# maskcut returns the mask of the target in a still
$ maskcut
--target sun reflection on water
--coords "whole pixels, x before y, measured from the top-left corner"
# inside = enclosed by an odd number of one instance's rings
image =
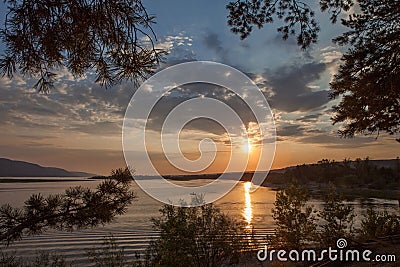
[[[245,202],[245,206],[243,211],[243,215],[247,224],[246,228],[251,228],[252,219],[253,217],[253,213],[251,199],[250,193],[251,185],[252,185],[251,182],[245,182],[244,184]]]

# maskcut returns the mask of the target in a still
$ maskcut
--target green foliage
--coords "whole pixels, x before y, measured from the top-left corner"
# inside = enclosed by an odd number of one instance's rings
[[[391,235],[400,235],[400,217],[395,214],[390,214],[386,211],[380,212],[376,211],[372,208],[368,208],[368,209],[361,222],[361,226],[360,233],[361,237],[366,238],[370,238],[383,237]]]
[[[321,225],[322,231],[318,233],[319,238],[324,246],[334,246],[336,241],[340,238],[349,238],[353,236],[352,230],[355,215],[353,211],[353,207],[347,204],[343,203],[344,200],[342,196],[337,193],[334,185],[330,184],[329,188],[324,198],[323,209],[317,216],[323,220]]]
[[[35,87],[40,91],[47,91],[53,87],[56,76],[55,71],[61,67],[66,67],[74,76],[82,76],[88,71],[93,70],[97,73],[96,81],[102,85],[109,86],[126,79],[136,80],[145,77],[154,71],[163,53],[155,48],[153,42],[155,35],[151,27],[154,22],[154,17],[149,15],[140,0],[131,0],[119,1],[115,0],[77,1],[40,1],[36,0],[24,1],[6,0],[7,14],[3,29],[1,30],[0,35],[6,47],[5,52],[0,59],[0,70],[2,74],[12,78],[15,72],[39,77]]]
[[[40,194],[35,194],[25,201],[25,206],[22,208],[14,208],[7,204],[0,207],[0,240],[7,244],[26,235],[40,234],[50,228],[61,230],[70,230],[91,227],[111,222],[116,216],[125,213],[127,206],[132,203],[135,197],[133,193],[130,189],[130,184],[133,179],[128,168],[112,171],[111,177],[100,183],[95,190],[79,186],[66,189],[65,194],[50,195],[46,197]]]
[[[219,266],[238,260],[239,254],[249,248],[251,238],[245,229],[243,224],[233,220],[223,213],[211,203],[203,206],[193,207],[175,207],[171,205],[164,205],[160,211],[162,215],[160,218],[153,218],[154,228],[160,231],[160,237],[150,243],[150,247],[148,252],[153,266]]]
[[[272,215],[276,224],[275,235],[271,241],[273,246],[275,247],[287,249],[298,249],[304,246],[306,242],[314,240],[316,227],[315,218],[313,214],[314,212],[311,206],[307,206],[306,204],[308,200],[308,195],[305,189],[293,184],[284,189],[277,192],[275,206],[272,210]]]

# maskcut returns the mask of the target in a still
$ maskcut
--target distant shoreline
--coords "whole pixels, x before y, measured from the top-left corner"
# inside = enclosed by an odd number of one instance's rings
[[[363,198],[367,199],[370,198],[375,198],[396,200],[400,200],[400,190],[397,188],[384,188],[378,189],[368,188],[368,185],[357,185],[355,186],[337,186],[337,191],[343,195],[346,199]],[[108,179],[111,176],[98,176],[100,175],[87,178],[76,177],[61,177],[58,179],[48,177],[38,178],[34,177],[27,179],[16,177],[10,177],[0,178],[0,183],[24,183],[47,182],[74,182],[81,181],[79,182]],[[286,186],[288,183],[283,181],[284,170],[271,170],[261,186],[270,188],[273,190],[278,190]],[[222,174],[215,173],[213,174],[179,175],[165,175],[164,178],[173,181],[188,181],[202,179],[216,179]],[[310,191],[311,195],[316,198],[323,198],[324,194],[328,187],[328,183],[324,182],[317,183],[308,181],[301,184]],[[239,181],[247,182],[252,180],[254,172],[245,172]],[[149,179],[156,178],[156,176],[137,176],[143,179]],[[229,173],[228,175],[233,179],[241,173]]]
[[[372,189],[367,186],[358,186],[354,187],[344,187],[338,186],[337,191],[347,199],[364,198],[366,199],[371,198],[376,198],[392,200],[396,200],[400,199],[400,189]],[[283,170],[271,170],[265,180],[260,186],[271,188],[273,190],[278,190],[285,187],[288,183],[282,182],[283,183],[277,182],[283,177]],[[200,179],[216,179],[222,174],[201,174],[197,175],[165,175],[164,178],[173,181],[188,181]],[[319,199],[323,198],[324,194],[328,188],[329,183],[324,183],[304,182],[302,185],[309,190],[312,196]],[[254,172],[245,172],[239,181],[246,182],[251,181],[254,174]],[[109,176],[95,176],[88,179],[105,179],[110,178]],[[142,176],[151,180],[153,176]],[[231,174],[232,178],[237,174],[233,173]]]

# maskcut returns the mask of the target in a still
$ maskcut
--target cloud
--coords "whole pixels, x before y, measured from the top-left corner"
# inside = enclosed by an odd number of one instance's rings
[[[325,63],[331,63],[337,61],[342,57],[342,53],[339,51],[334,50],[332,51],[324,52],[320,55],[323,57],[322,62]]]
[[[4,83],[0,83],[0,124],[9,125],[8,129],[13,129],[16,131],[21,128],[26,129],[36,129],[45,132],[48,130],[60,132],[65,131],[69,132],[96,133],[101,135],[116,134],[121,131],[119,125],[122,121],[125,109],[132,95],[136,89],[133,83],[127,82],[107,90],[87,80],[78,82],[69,80],[67,75],[63,75],[56,84],[56,88],[47,94],[39,93],[31,90],[29,86],[25,85],[18,85],[18,80],[14,80],[10,81],[11,87]],[[30,85],[30,79],[27,79],[27,84]],[[68,93],[63,93],[64,89]],[[58,88],[62,88],[61,92]]]
[[[303,112],[315,110],[321,107],[330,101],[328,94],[328,90],[322,90],[314,91],[310,84],[319,80],[328,66],[324,63],[311,62],[301,65],[279,67],[275,72],[267,71],[264,75],[268,79],[260,86],[264,86],[264,91],[270,91],[272,88],[273,94],[268,93],[270,106],[275,109],[286,112],[292,112],[299,111]]]
[[[317,122],[319,117],[320,118],[323,114],[321,113],[315,113],[317,114],[312,114],[300,117],[298,120],[304,123],[313,122]]]
[[[164,95],[155,106],[150,115],[150,119],[147,124],[148,129],[159,132],[163,123],[170,112],[178,105],[190,99],[195,98],[207,97],[219,100],[233,109],[243,121],[244,125],[248,126],[250,122],[256,122],[254,115],[244,101],[239,97],[227,89],[216,85],[203,83],[193,83],[191,84],[187,84],[174,89],[170,90],[168,95]],[[225,132],[222,127],[216,127],[214,123],[207,122],[204,120],[194,122],[188,127],[191,129],[195,129],[216,134],[222,134]],[[215,108],[211,106],[204,106],[204,109],[208,109],[212,110]],[[175,118],[176,122],[183,118],[185,114],[181,114],[182,118]],[[227,123],[229,119],[227,117],[227,121],[222,123]]]
[[[207,32],[205,36],[204,37],[203,41],[206,47],[207,48],[214,51],[216,54],[218,58],[222,63],[229,64],[229,62],[231,62],[229,57],[229,53],[228,49],[224,46],[223,45],[219,35],[213,32]],[[244,49],[248,49],[248,47],[246,48]]]
[[[117,136],[121,134],[122,130],[122,121],[121,123],[117,122],[103,121],[99,121],[101,122],[87,123],[75,125],[72,125],[71,130],[94,135],[110,135]]]
[[[278,128],[277,133],[278,136],[284,137],[291,136],[291,137],[296,136],[303,136],[304,134],[304,127],[300,125],[290,125],[286,126],[281,127],[283,128]]]
[[[340,138],[337,134],[333,133],[329,134],[316,134],[308,136],[302,137],[296,141],[302,143],[315,144],[320,145],[327,148],[336,148],[343,149],[356,148],[380,144],[374,137],[367,137],[361,136],[348,139],[344,138]]]
[[[156,48],[162,49],[168,53],[165,62],[161,63],[158,71],[173,65],[177,64],[196,60],[196,54],[192,47],[194,41],[192,37],[188,36],[183,32],[176,35],[168,35],[164,37],[157,43]]]
[[[30,139],[39,140],[46,140],[54,138],[54,136],[50,135],[44,135],[32,137],[31,135],[24,134],[20,134],[15,136],[18,138],[20,138],[28,140]]]

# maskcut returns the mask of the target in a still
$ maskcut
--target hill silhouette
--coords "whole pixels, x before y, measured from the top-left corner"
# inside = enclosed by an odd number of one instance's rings
[[[82,177],[93,176],[93,174],[82,172],[78,172],[68,171],[64,169],[60,168],[50,167],[44,167],[40,165],[28,162],[22,161],[13,160],[5,158],[0,158],[0,177]]]

